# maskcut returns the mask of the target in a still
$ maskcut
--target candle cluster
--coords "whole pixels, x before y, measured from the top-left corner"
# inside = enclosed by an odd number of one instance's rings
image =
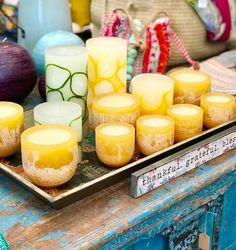
[[[206,74],[188,69],[176,70],[168,76],[157,74],[140,74],[131,80],[130,93],[126,93],[126,77],[127,45],[125,40],[118,38],[94,38],[87,41],[86,48],[75,45],[56,46],[48,48],[45,53],[46,85],[47,102],[40,104],[34,108],[34,120],[35,126],[23,131],[23,108],[17,104],[5,102],[0,102],[0,158],[9,156],[17,151],[21,142],[23,168],[28,178],[37,185],[49,188],[64,184],[72,178],[82,158],[79,144],[88,132],[88,121],[95,132],[96,153],[101,162],[110,167],[120,167],[126,164],[132,159],[136,144],[142,155],[150,155],[165,149],[176,143],[189,139],[200,134],[204,128],[210,128],[234,119],[235,99],[230,94],[210,93],[211,78]]]

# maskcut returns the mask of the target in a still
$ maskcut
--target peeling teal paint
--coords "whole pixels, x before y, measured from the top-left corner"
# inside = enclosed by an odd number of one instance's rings
[[[6,231],[16,224],[19,223],[23,226],[27,227],[28,226],[33,224],[37,222],[41,219],[41,215],[45,214],[41,211],[33,210],[28,210],[21,213],[10,215],[4,216],[0,216],[0,222],[1,220],[0,227],[0,231],[4,232]]]
[[[59,239],[58,238],[62,237],[67,233],[64,231],[54,231],[56,232],[51,232],[46,235],[42,237],[42,240]]]

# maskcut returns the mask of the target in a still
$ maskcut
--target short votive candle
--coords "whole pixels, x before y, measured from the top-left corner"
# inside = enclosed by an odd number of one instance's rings
[[[81,106],[76,103],[65,101],[60,101],[58,102],[47,102],[37,105],[34,109],[34,124],[36,125],[47,124],[61,124],[66,125],[72,127],[76,131],[78,143],[82,141],[82,111]]]
[[[174,81],[175,85],[174,90],[174,104],[189,104],[200,105],[200,96],[210,91],[211,87],[211,79],[209,75],[201,72],[190,69],[180,69],[182,70],[177,70],[170,74],[170,76]]]
[[[141,117],[137,120],[136,131],[136,139],[139,150],[139,151],[145,155],[149,155],[155,153],[164,149],[174,144],[174,121],[173,119],[166,116],[160,115],[146,115]]]
[[[167,108],[173,104],[174,84],[173,80],[172,80],[167,76],[159,74],[151,74],[141,74],[134,77],[131,82],[131,88],[132,94],[140,99],[141,111],[141,115],[158,114],[165,115],[167,111]]]
[[[197,135],[201,133],[202,132],[203,124],[203,111],[199,106],[190,104],[178,104],[171,106],[167,111],[167,115],[172,118],[175,122],[175,142],[179,142]]]
[[[22,162],[24,171],[28,178],[36,185],[49,188],[60,186],[70,180],[74,175],[77,168],[78,156],[77,136],[75,130],[69,127],[62,125],[43,125],[32,127],[24,131],[21,136]]]
[[[209,93],[201,96],[201,106],[204,112],[204,126],[207,128],[211,128],[233,119],[235,114],[235,97],[232,95],[223,93],[219,93],[213,92],[214,93]]]
[[[20,136],[23,130],[24,125],[24,118],[23,109],[20,105],[10,102],[5,102],[1,101],[0,104],[0,158],[3,158],[11,155],[15,153],[18,149],[20,145]]]
[[[138,98],[130,94],[110,93],[112,94],[103,94],[96,97],[92,101],[92,124],[94,129],[99,125],[103,123],[112,122],[125,122],[135,126],[137,118],[140,116],[140,103]]]
[[[57,46],[48,48],[45,53],[46,75],[46,83],[47,101],[69,101],[74,102],[80,105],[82,109],[83,133],[83,137],[87,136],[88,130],[88,121],[87,98],[88,91],[87,72],[87,65],[88,57],[86,48],[75,45],[65,45],[63,46]]]
[[[135,130],[133,126],[129,124],[125,123],[117,122],[109,123],[102,124],[97,127],[95,131],[96,151],[97,155],[101,162],[110,167],[120,167],[126,164],[131,160],[134,153],[135,145]]]
[[[90,107],[93,97],[101,94],[108,93],[126,93],[126,75],[127,53],[127,41],[123,39],[114,37],[98,37],[87,40],[86,45],[88,52],[88,77],[89,87],[88,106]]]

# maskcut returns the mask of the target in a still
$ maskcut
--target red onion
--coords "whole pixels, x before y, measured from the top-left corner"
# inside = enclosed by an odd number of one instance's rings
[[[23,100],[33,89],[37,81],[37,77],[36,68],[33,60],[27,50],[22,47],[16,43],[10,42],[0,42],[0,101],[10,101],[19,102]]]
[[[43,75],[41,76],[40,77],[38,83],[38,89],[39,93],[44,100],[46,100],[46,91],[45,76]]]

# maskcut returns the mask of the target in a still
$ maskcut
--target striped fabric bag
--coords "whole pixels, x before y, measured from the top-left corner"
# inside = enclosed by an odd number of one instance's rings
[[[186,61],[192,65],[194,69],[199,69],[199,64],[192,59],[178,36],[171,26],[170,20],[166,13],[163,12],[157,13],[144,24],[137,19],[133,19],[126,9],[118,8],[110,11],[104,16],[100,33],[101,36],[106,36],[119,37],[127,40],[129,45],[128,47],[127,76],[127,81],[129,81],[136,75],[142,73],[164,73],[169,63],[171,47],[171,39],[173,42],[173,47],[175,45]]]

